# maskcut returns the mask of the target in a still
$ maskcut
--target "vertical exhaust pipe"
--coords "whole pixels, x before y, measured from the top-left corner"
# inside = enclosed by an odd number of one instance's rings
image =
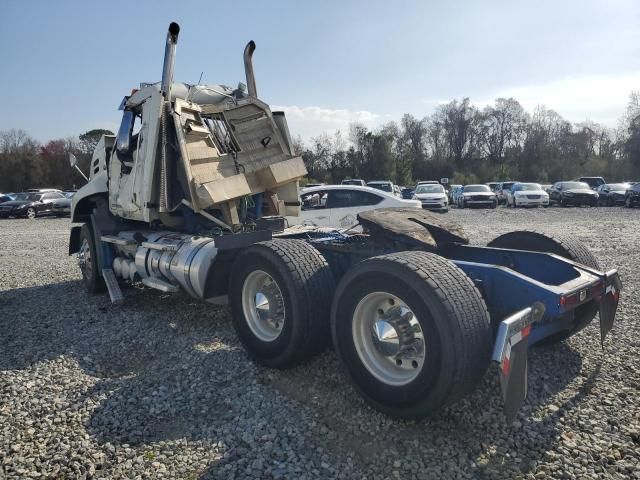
[[[177,23],[173,22],[169,25],[166,41],[161,85],[160,90],[166,103],[162,105],[161,126],[161,139],[160,176],[160,192],[159,211],[163,213],[171,211],[171,200],[173,196],[172,185],[169,179],[169,163],[167,141],[168,130],[167,123],[167,117],[170,113],[171,109],[171,91],[173,78],[175,55],[177,41],[180,28]]]
[[[173,77],[176,46],[180,29],[179,25],[173,21],[169,26],[167,36],[165,49],[161,88],[161,92],[167,101],[171,100],[170,96]]]
[[[255,50],[256,46],[255,42],[252,39],[246,46],[244,50],[244,62],[248,92],[249,96],[257,99],[257,92],[255,79],[252,62],[252,56]]]

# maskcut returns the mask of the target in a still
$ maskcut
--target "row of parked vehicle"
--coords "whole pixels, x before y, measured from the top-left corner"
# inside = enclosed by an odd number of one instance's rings
[[[391,181],[375,181],[366,183],[358,179],[346,179],[339,185],[309,184],[301,190],[301,216],[287,218],[290,225],[300,224],[333,227],[348,227],[357,223],[357,214],[366,210],[391,207],[422,208],[446,213],[451,205],[461,208],[479,207],[496,208],[501,204],[512,208],[529,207],[547,207],[553,204],[564,206],[608,206],[624,204],[629,207],[640,206],[640,183],[606,183],[602,179],[592,186],[584,178],[574,181],[562,181],[546,185],[530,182],[490,182],[486,184],[454,185],[444,186],[437,181],[421,181],[414,188],[396,186]]]
[[[553,184],[543,185],[537,183],[517,182],[489,182],[483,185],[451,185],[449,192],[450,203],[461,208],[473,205],[465,199],[473,192],[479,200],[486,200],[480,205],[494,208],[502,204],[512,207],[546,207],[553,204],[564,206],[608,206],[625,205],[629,207],[640,205],[640,182],[606,183],[602,177],[583,177],[573,181],[558,181]],[[476,193],[480,190],[484,191],[485,199],[480,198]]]
[[[33,219],[42,216],[56,216],[61,217],[70,215],[71,201],[75,191],[64,191],[56,189],[29,189],[24,192],[0,194],[0,218],[26,218]]]

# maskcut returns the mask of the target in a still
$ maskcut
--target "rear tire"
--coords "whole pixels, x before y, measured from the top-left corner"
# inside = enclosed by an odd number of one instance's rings
[[[583,243],[567,235],[556,235],[552,236],[544,233],[532,231],[514,231],[499,236],[486,245],[489,247],[515,249],[549,253],[553,253],[596,270],[600,271],[601,269],[595,257]],[[575,326],[572,330],[559,332],[541,341],[539,345],[558,343],[580,331],[594,319],[599,309],[598,302],[591,301],[575,309]]]
[[[469,277],[451,262],[439,256],[424,252],[401,252],[363,260],[349,270],[338,285],[332,306],[331,325],[335,351],[353,383],[368,403],[384,413],[400,418],[418,418],[423,417],[469,393],[483,376],[489,364],[493,339],[489,315],[481,295]],[[402,350],[409,345],[416,349]]]
[[[25,216],[29,219],[35,219],[37,216],[37,211],[35,208],[31,207],[27,209]]]
[[[229,297],[233,324],[242,343],[250,356],[259,363],[268,367],[283,368],[295,365],[316,355],[325,348],[329,335],[329,310],[335,282],[329,266],[317,249],[303,241],[285,239],[258,243],[247,248],[236,258],[230,280]]]
[[[106,291],[106,285],[103,278],[99,273],[99,269],[97,259],[97,252],[93,233],[91,228],[88,224],[84,224],[81,228],[79,243],[80,247],[78,253],[78,259],[83,281],[88,292],[92,294],[103,293]]]

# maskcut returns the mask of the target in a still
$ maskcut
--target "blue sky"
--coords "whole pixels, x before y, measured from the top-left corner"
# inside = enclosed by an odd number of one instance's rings
[[[166,27],[173,20],[182,26],[177,53],[175,80],[195,83],[203,71],[203,82],[235,85],[244,79],[241,53],[248,39],[256,40],[255,65],[259,96],[272,105],[286,108],[292,133],[307,138],[328,130],[345,129],[350,121],[358,121],[373,127],[408,112],[420,117],[431,113],[439,103],[466,96],[481,107],[499,96],[514,96],[529,110],[542,103],[574,122],[590,119],[614,127],[632,89],[640,90],[640,2],[632,0],[496,1],[366,1],[159,2],[0,1],[0,130],[21,127],[40,140],[76,135],[91,128],[116,128],[119,120],[117,105],[139,82],[160,80]]]

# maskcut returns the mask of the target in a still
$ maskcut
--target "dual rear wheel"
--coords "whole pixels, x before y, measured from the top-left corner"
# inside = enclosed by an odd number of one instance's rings
[[[451,262],[439,256],[423,252],[403,252],[371,258],[353,266],[336,286],[330,268],[320,253],[307,242],[294,240],[275,240],[248,247],[237,259],[231,277],[229,296],[234,324],[240,339],[251,357],[263,365],[282,368],[298,364],[320,352],[331,338],[337,354],[353,383],[369,403],[386,413],[407,418],[421,417],[461,397],[472,389],[483,375],[490,360],[492,337],[489,315],[481,295],[471,280]]]

